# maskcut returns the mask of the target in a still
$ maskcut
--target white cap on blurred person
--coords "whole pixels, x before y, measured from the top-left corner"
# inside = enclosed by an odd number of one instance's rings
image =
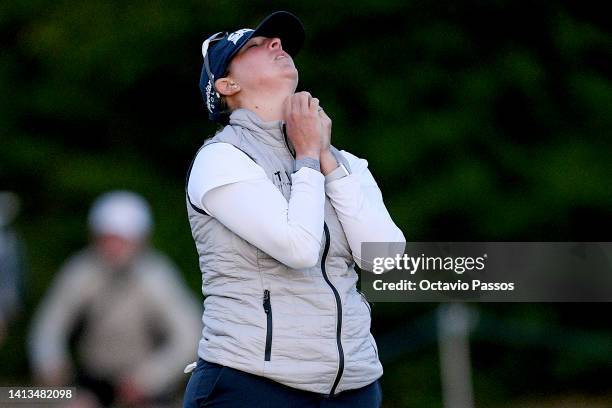
[[[111,191],[100,196],[94,203],[89,214],[89,227],[91,232],[96,235],[117,235],[127,240],[136,241],[142,240],[147,237],[152,228],[152,218],[150,208],[147,202],[139,195],[135,193],[127,191]]]

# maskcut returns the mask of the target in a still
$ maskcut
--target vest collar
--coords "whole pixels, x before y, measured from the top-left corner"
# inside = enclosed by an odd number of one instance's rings
[[[256,140],[268,145],[278,147],[286,147],[285,136],[283,131],[284,121],[278,120],[265,122],[257,114],[247,109],[240,108],[233,111],[230,116],[229,121],[229,125],[239,126],[248,129]]]

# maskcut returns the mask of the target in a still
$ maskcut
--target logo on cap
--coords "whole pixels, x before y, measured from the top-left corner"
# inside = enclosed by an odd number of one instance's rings
[[[213,113],[215,102],[215,98],[213,92],[215,92],[212,85],[212,77],[208,82],[206,86],[206,96],[207,94],[206,102],[209,112]]]
[[[238,40],[246,33],[254,30],[250,29],[240,29],[230,34],[227,38],[227,40],[233,42],[235,46],[236,45]]]

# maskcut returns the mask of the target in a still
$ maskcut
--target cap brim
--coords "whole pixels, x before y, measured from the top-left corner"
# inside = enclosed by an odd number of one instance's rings
[[[305,39],[305,30],[300,20],[294,15],[285,11],[279,11],[271,14],[262,21],[254,31],[250,37],[260,36],[269,37],[280,37],[283,50],[294,57],[302,47]]]

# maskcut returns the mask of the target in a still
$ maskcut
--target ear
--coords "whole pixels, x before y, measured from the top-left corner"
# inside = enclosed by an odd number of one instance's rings
[[[225,78],[220,78],[215,81],[215,87],[219,93],[224,96],[232,96],[240,91],[240,85],[235,82],[234,80],[229,77],[223,77]]]

